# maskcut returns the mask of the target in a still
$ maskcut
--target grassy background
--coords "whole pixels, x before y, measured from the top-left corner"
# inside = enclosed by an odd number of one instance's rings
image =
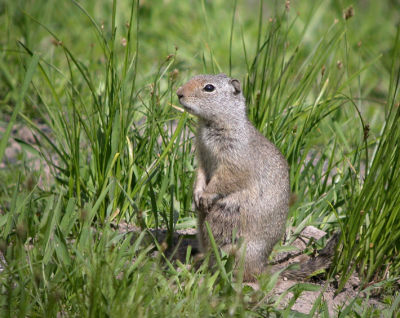
[[[337,277],[339,287],[343,287],[352,272],[357,272],[364,287],[375,285],[386,307],[380,312],[358,306],[358,299],[342,310],[342,315],[395,315],[400,299],[398,291],[400,234],[400,137],[398,93],[400,63],[399,12],[396,1],[327,1],[319,3],[300,1],[268,3],[264,1],[113,1],[6,1],[0,4],[0,79],[1,127],[0,158],[0,247],[5,261],[0,275],[1,309],[5,316],[152,316],[266,315],[270,313],[290,315],[290,305],[284,310],[277,310],[277,301],[269,294],[275,278],[261,277],[261,291],[255,291],[233,281],[228,259],[213,274],[202,267],[196,270],[185,264],[172,265],[160,256],[150,258],[142,236],[135,238],[133,247],[129,237],[114,230],[110,223],[127,222],[142,227],[166,227],[171,234],[175,229],[193,227],[195,223],[191,191],[195,166],[192,141],[195,123],[191,117],[174,109],[176,88],[194,74],[224,72],[241,79],[249,107],[249,116],[257,128],[281,149],[291,165],[291,186],[298,199],[291,208],[288,225],[296,235],[307,225],[314,225],[330,233],[341,229],[343,249],[336,255],[331,277]],[[18,139],[14,131],[27,126],[33,131],[34,141]],[[5,155],[5,147],[15,141],[22,148],[16,159]],[[314,311],[328,314],[322,299],[314,305]],[[311,287],[303,283],[295,297]],[[290,245],[293,235],[284,244]],[[38,157],[43,165],[37,167]]]

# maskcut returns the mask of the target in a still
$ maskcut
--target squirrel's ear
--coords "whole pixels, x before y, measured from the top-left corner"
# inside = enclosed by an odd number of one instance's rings
[[[241,86],[239,80],[235,79],[233,79],[229,82],[231,83],[235,90],[234,94],[236,95],[240,93],[241,91]]]

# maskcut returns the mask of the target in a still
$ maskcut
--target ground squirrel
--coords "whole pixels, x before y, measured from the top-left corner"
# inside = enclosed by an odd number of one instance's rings
[[[286,160],[279,150],[252,125],[247,116],[245,99],[238,80],[230,78],[223,74],[217,75],[197,75],[177,90],[179,101],[188,112],[198,117],[199,125],[196,138],[197,144],[198,169],[194,189],[194,200],[198,216],[198,226],[200,244],[203,250],[209,249],[209,239],[205,225],[206,220],[209,224],[216,242],[223,250],[229,253],[232,248],[232,239],[235,232],[237,238],[242,238],[246,247],[244,270],[244,281],[250,281],[264,270],[270,253],[273,247],[281,238],[284,231],[289,207],[290,188],[289,181],[289,168]]]

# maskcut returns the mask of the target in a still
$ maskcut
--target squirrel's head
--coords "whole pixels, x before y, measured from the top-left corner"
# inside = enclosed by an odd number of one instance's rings
[[[188,112],[202,119],[209,121],[214,121],[225,120],[229,118],[236,118],[241,119],[246,116],[246,110],[245,101],[241,90],[240,81],[230,78],[224,74],[216,75],[199,75],[195,76],[177,90],[177,94],[180,102]]]

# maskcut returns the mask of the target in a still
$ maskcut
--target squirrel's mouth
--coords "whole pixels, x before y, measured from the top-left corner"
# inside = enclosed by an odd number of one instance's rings
[[[180,104],[182,105],[185,110],[189,112],[192,111],[192,108],[185,103],[183,99],[184,99],[184,97],[180,97],[179,100]]]
[[[192,111],[192,108],[186,105],[182,104],[183,108],[188,111]]]
[[[200,116],[199,111],[196,105],[192,106],[190,102],[188,103],[184,96],[180,96],[182,97],[179,97],[179,101],[181,105],[182,105],[184,110],[191,114],[195,116]]]

